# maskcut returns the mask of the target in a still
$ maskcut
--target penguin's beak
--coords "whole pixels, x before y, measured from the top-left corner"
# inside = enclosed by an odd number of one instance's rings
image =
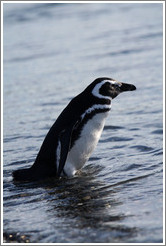
[[[111,84],[110,87],[110,92],[109,90],[111,98],[113,99],[121,93],[127,91],[131,91],[136,90],[136,87],[132,84],[122,83],[124,82],[113,81],[115,82]]]
[[[137,89],[136,88],[133,84],[129,84],[121,82],[118,83],[118,84],[120,92],[128,91],[132,91]]]

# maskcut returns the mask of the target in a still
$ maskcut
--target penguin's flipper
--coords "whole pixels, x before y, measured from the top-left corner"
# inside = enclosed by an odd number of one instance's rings
[[[57,176],[60,177],[60,175],[63,170],[67,157],[68,153],[71,143],[71,139],[72,133],[74,128],[77,123],[77,122],[74,124],[72,124],[63,131],[60,137],[61,148],[60,153],[60,158],[59,165],[58,169]]]

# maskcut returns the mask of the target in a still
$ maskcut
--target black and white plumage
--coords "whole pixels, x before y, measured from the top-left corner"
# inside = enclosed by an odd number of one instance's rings
[[[119,82],[111,78],[102,77],[95,80],[81,93],[70,101],[70,102],[60,115],[49,131],[45,138],[34,163],[31,168],[18,170],[13,172],[14,179],[19,181],[24,180],[40,180],[48,177],[73,176],[77,170],[81,169],[90,156],[97,144],[102,132],[106,118],[111,108],[111,100],[115,98],[119,94],[124,91],[131,91],[136,89],[135,85]]]

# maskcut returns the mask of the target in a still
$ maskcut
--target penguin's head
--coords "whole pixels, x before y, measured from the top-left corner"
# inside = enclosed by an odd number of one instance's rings
[[[131,91],[136,90],[136,87],[134,85],[121,82],[116,81],[115,79],[103,77],[104,78],[97,78],[91,85],[91,92],[93,96],[100,98],[109,99],[113,99],[117,96],[122,92],[127,91]]]

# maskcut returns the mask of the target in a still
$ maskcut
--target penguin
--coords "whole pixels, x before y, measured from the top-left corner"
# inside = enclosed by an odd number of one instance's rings
[[[41,146],[34,163],[30,168],[17,170],[13,172],[13,177],[15,181],[35,181],[53,177],[58,178],[65,176],[70,177],[74,176],[77,170],[81,169],[88,160],[98,142],[104,127],[105,121],[111,109],[111,101],[121,93],[127,91],[132,91],[137,89],[134,85],[116,81],[115,79],[105,77],[101,77],[96,79],[82,92],[71,100],[69,103],[59,116],[48,132]]]

